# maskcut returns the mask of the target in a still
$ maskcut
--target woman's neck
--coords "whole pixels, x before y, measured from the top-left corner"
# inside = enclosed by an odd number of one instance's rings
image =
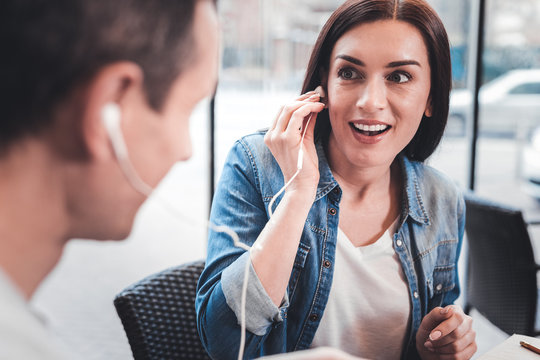
[[[388,195],[389,190],[393,192],[400,188],[401,176],[400,166],[397,159],[392,162],[378,164],[374,166],[369,166],[363,167],[351,165],[347,160],[343,158],[343,155],[335,150],[333,152],[329,146],[327,153],[329,165],[335,178],[344,192],[346,192],[350,198],[362,201],[377,198],[381,195]]]

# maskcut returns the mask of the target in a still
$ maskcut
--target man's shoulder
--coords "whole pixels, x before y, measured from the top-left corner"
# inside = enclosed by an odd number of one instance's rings
[[[70,358],[54,336],[50,332],[45,325],[31,310],[30,306],[17,288],[5,274],[0,269],[0,359],[66,359]]]

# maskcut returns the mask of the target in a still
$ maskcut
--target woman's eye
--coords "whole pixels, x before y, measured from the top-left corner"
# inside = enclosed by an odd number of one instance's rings
[[[345,69],[340,69],[338,72],[338,76],[343,79],[346,80],[350,80],[354,79],[359,78],[359,76],[357,72],[353,69],[349,68],[343,68]]]
[[[394,72],[388,76],[388,80],[397,83],[403,83],[409,81],[411,78],[410,74],[398,72]]]

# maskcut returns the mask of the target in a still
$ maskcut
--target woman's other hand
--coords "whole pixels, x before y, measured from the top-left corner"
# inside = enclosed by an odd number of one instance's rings
[[[424,317],[416,336],[416,347],[420,356],[423,360],[442,359],[470,359],[477,350],[477,346],[475,340],[476,334],[472,327],[472,318],[464,313],[460,306],[450,305],[443,308],[439,307],[435,308]]]
[[[315,193],[319,178],[318,165],[318,159],[314,143],[314,130],[317,114],[324,109],[324,104],[320,102],[320,95],[313,91],[299,96],[296,100],[282,107],[276,117],[272,126],[265,135],[264,141],[274,156],[280,167],[286,183],[296,172],[298,163],[298,154],[301,146],[303,149],[303,156],[302,169],[296,178],[287,189],[287,191],[299,190]],[[303,144],[301,141],[304,129],[307,124]],[[311,115],[311,117],[308,125],[307,123]]]

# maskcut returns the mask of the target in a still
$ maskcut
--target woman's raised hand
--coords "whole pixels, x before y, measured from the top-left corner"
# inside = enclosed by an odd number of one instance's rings
[[[324,109],[324,104],[320,102],[320,95],[314,91],[299,96],[296,100],[282,107],[275,119],[272,126],[265,135],[264,141],[274,156],[280,167],[286,183],[297,171],[299,149],[303,147],[303,156],[302,169],[298,175],[288,188],[287,191],[293,191],[297,190],[315,193],[319,178],[318,165],[318,159],[314,143],[314,130],[317,114]],[[305,129],[305,134],[303,144],[301,139]]]

